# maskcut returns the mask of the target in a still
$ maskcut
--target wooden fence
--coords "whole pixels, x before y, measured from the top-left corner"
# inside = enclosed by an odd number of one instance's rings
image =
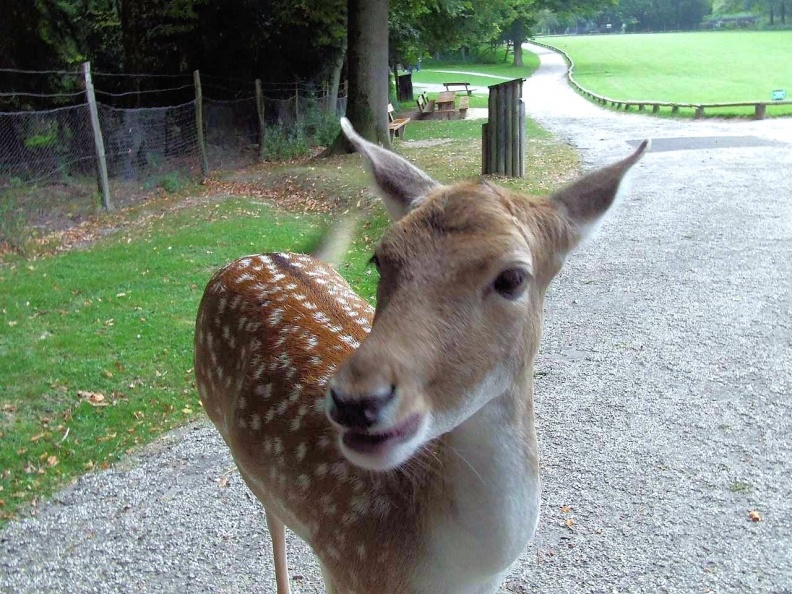
[[[653,113],[657,113],[661,107],[670,107],[672,115],[678,113],[681,108],[694,109],[694,118],[698,119],[704,117],[706,110],[739,107],[754,107],[754,119],[760,120],[766,117],[767,106],[792,105],[792,101],[788,100],[782,101],[757,101],[710,103],[684,103],[649,100],[632,100],[616,99],[597,94],[582,86],[575,80],[573,75],[574,63],[572,59],[565,51],[550,45],[535,41],[530,42],[534,44],[556,52],[562,55],[567,63],[567,77],[571,85],[584,95],[604,105],[610,104],[613,108],[628,110],[633,106],[639,111],[646,111],[650,106]]]
[[[499,174],[514,177],[524,177],[525,169],[525,108],[522,99],[522,84],[525,79],[519,78],[489,87],[488,122],[482,126],[482,174]]]

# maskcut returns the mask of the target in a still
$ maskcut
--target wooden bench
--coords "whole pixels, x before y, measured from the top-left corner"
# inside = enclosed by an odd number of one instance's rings
[[[464,96],[460,98],[459,107],[460,116],[463,120],[466,116],[466,114],[469,107],[469,96]]]
[[[388,104],[389,132],[391,141],[396,136],[403,137],[406,129],[406,125],[410,120],[410,118],[394,118],[393,113],[395,111],[392,104]]]
[[[422,93],[416,101],[418,106],[419,111],[418,116],[420,118],[431,115],[435,109],[435,101],[427,99],[425,93]]]
[[[468,96],[472,95],[472,91],[469,87],[470,83],[466,82],[450,82],[446,83],[442,83],[445,87],[447,91],[453,90],[449,87],[463,87],[466,92]]]

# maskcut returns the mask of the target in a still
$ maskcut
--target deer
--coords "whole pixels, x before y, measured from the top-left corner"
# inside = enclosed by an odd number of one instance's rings
[[[194,343],[196,384],[204,410],[225,441],[245,483],[263,505],[272,543],[277,594],[290,593],[285,543],[285,527],[309,544],[318,559],[326,592],[349,594],[493,594],[537,529],[540,510],[539,452],[534,418],[533,369],[541,335],[545,292],[570,252],[590,235],[614,202],[624,176],[648,149],[646,140],[626,159],[585,175],[547,197],[526,196],[486,181],[443,185],[404,158],[359,136],[347,119],[340,120],[345,135],[366,163],[392,222],[370,258],[379,275],[374,309],[326,262],[305,254],[273,253],[244,256],[222,268],[208,283],[198,310]]]

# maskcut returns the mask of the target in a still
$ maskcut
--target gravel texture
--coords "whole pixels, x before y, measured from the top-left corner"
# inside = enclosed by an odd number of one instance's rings
[[[607,111],[589,103],[565,87],[560,57],[536,46],[543,66],[524,86],[528,114],[579,150],[585,167],[599,166],[626,155],[632,143],[646,137],[687,140],[647,155],[634,171],[631,188],[597,235],[572,257],[548,294],[544,343],[537,363],[536,400],[542,460],[543,508],[538,534],[514,568],[500,592],[682,593],[729,592],[792,593],[792,147],[792,120],[740,121],[676,121]],[[205,422],[172,433],[108,471],[87,475],[40,508],[38,515],[10,525],[0,534],[0,592],[275,592],[270,552],[260,506],[246,491],[221,440]],[[322,592],[318,570],[305,545],[290,539],[291,579],[295,593]],[[763,142],[719,142],[713,138],[753,137]],[[749,520],[753,510],[762,521]]]

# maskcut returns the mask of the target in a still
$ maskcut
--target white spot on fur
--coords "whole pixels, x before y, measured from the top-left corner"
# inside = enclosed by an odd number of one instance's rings
[[[261,384],[257,385],[254,391],[255,394],[265,400],[270,399],[272,392],[272,385],[268,383],[269,384]]]

